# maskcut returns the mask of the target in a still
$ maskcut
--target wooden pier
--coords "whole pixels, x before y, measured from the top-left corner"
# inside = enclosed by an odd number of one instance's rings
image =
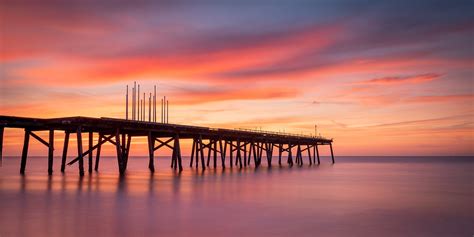
[[[155,169],[155,163],[154,152],[162,147],[172,149],[171,168],[179,171],[183,169],[180,141],[184,139],[193,139],[189,166],[204,169],[210,166],[217,168],[219,164],[223,168],[235,166],[239,168],[250,166],[259,167],[262,162],[262,157],[266,158],[267,166],[272,166],[273,157],[278,157],[278,165],[282,166],[282,159],[284,155],[289,166],[304,164],[303,154],[307,154],[309,164],[320,164],[320,159],[318,147],[322,145],[329,145],[331,154],[332,163],[334,163],[332,144],[333,140],[316,136],[308,136],[252,130],[228,129],[222,129],[134,120],[106,118],[72,117],[45,119],[8,116],[0,116],[0,163],[2,158],[4,128],[17,128],[25,130],[23,148],[21,158],[20,173],[25,174],[28,155],[29,141],[31,137],[48,147],[48,175],[53,173],[53,157],[55,132],[62,131],[65,137],[61,162],[61,172],[65,171],[66,165],[72,165],[77,163],[79,174],[84,176],[84,158],[88,161],[88,173],[99,169],[101,146],[107,142],[115,145],[116,149],[118,169],[121,174],[125,174],[127,167],[131,142],[133,137],[146,137],[148,141],[149,160],[148,167],[152,173]],[[77,157],[67,162],[69,139],[71,134],[77,136]],[[50,131],[47,139],[42,138],[35,133],[39,131]],[[83,135],[88,135],[88,147],[84,149],[82,141]],[[98,142],[94,144],[94,136],[98,136]],[[93,155],[95,151],[95,166]],[[275,156],[274,150],[278,152]]]

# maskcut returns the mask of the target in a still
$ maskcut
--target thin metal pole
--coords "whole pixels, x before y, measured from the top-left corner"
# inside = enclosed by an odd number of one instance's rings
[[[126,93],[126,120],[128,120],[128,86],[127,84]]]
[[[133,121],[134,119],[134,103],[135,99],[134,101],[135,91],[135,87],[132,87],[132,117],[131,117]]]
[[[164,96],[164,123],[167,123],[166,119],[167,115],[166,110],[166,96]]]
[[[156,121],[156,84],[154,87],[153,105],[153,112],[154,110],[153,115],[154,113],[153,119],[155,123]]]
[[[169,101],[167,101],[167,106],[166,107],[167,109],[166,114],[167,118],[166,119],[166,123],[169,123]]]
[[[140,120],[140,115],[141,117],[140,112],[141,107],[140,100],[140,84],[138,84],[138,87],[137,100],[138,98],[137,102],[138,104],[137,105],[138,109],[137,114],[137,120]]]
[[[145,117],[146,113],[145,114],[146,110],[146,105],[145,107],[146,103],[146,98],[145,94],[147,93],[143,93],[143,102],[142,107],[143,105],[142,110],[142,121],[146,121]]]
[[[164,119],[164,111],[163,113],[164,110],[163,105],[164,107],[164,102],[162,97],[161,102],[161,123],[165,122],[164,121],[163,117]]]
[[[149,110],[148,116],[149,114],[148,118],[149,116],[149,122],[153,121],[151,120],[152,116],[151,118],[152,113],[151,108],[152,107],[151,102],[151,92],[149,95],[148,108],[149,106],[148,112]]]

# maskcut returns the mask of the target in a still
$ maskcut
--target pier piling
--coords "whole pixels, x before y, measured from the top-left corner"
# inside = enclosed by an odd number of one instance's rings
[[[82,129],[83,128],[79,127],[77,129],[76,135],[77,133],[77,143],[79,167],[79,174],[80,176],[84,176],[84,172],[83,155],[82,138]]]
[[[4,127],[2,126],[0,126],[0,167],[2,167],[3,157],[3,141],[4,131]]]
[[[48,152],[48,174],[51,175],[52,175],[53,171],[53,165],[54,147],[54,131],[55,130],[51,129],[49,131],[49,135]]]
[[[30,131],[27,129],[25,129],[24,141],[23,146],[22,154],[21,158],[20,173],[23,174],[25,173],[25,171],[27,159],[29,145]]]
[[[65,131],[65,135],[64,140],[63,150],[61,162],[61,172],[63,172],[65,171],[65,167],[67,156],[69,142],[69,138],[70,134],[68,131]]]

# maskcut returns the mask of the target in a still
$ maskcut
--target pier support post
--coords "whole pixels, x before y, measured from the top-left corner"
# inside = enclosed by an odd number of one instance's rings
[[[195,164],[197,170],[199,167],[199,157],[200,151],[199,140],[197,139],[195,139],[196,144],[195,145]]]
[[[279,160],[278,161],[280,167],[281,165],[281,161],[283,149],[283,144],[279,144],[278,149],[279,147]]]
[[[82,129],[83,128],[79,127],[77,129],[77,144],[79,163],[79,174],[80,176],[84,176],[84,168],[83,155],[82,138]]]
[[[96,156],[95,165],[94,170],[97,171],[98,171],[99,165],[100,160],[101,148],[102,145],[101,145],[103,137],[103,134],[101,133],[99,133],[98,144],[100,145],[97,147]]]
[[[212,146],[213,142],[214,141],[210,139],[208,144],[207,146],[208,150],[207,161],[207,167],[209,167],[211,155]]]
[[[149,159],[149,167],[148,165],[149,170],[153,173],[155,171],[154,164],[154,146],[155,138],[153,137],[151,132],[149,132],[148,135],[148,141]]]
[[[242,168],[242,164],[241,149],[240,141],[238,139],[237,144],[237,148],[236,152],[237,150],[236,157],[236,163],[238,160],[239,168]]]
[[[293,166],[292,149],[292,145],[290,144],[288,144],[288,164],[291,166]]]
[[[123,148],[122,154],[123,165],[125,170],[127,169],[129,154],[128,156],[131,143],[131,135],[128,134],[128,135],[124,133],[122,136]],[[125,144],[125,139],[127,139],[127,141]]]
[[[65,167],[67,155],[68,150],[69,138],[70,134],[67,130],[65,133],[65,135],[63,149],[61,164],[61,172],[63,172],[65,171]]]
[[[174,138],[173,153],[174,159],[173,157],[174,163],[174,168],[176,171],[177,165],[180,173],[183,169],[182,166],[182,162],[180,148],[179,136],[177,133]]]
[[[21,162],[20,170],[20,174],[24,175],[26,164],[28,152],[29,144],[30,131],[27,129],[25,129],[24,141],[23,146]]]
[[[213,164],[215,170],[217,167],[217,140],[216,138],[213,142]]]
[[[320,163],[320,157],[319,153],[318,144],[317,144],[314,146],[315,148],[317,160],[317,164],[319,165]]]
[[[252,148],[254,164],[255,168],[259,167],[258,166],[258,163],[259,149],[258,145],[259,143],[255,144],[252,144]],[[249,162],[248,163],[250,167],[250,157],[249,155],[249,160],[248,160]]]
[[[192,149],[191,153],[190,162],[190,167],[193,167],[193,161],[195,152],[196,142],[194,138],[193,139]]]
[[[310,166],[311,166],[313,162],[312,163],[311,150],[311,146],[309,145],[307,145],[307,149],[309,162]]]
[[[219,140],[220,149],[221,155],[221,164],[223,169],[225,169],[225,159],[227,147],[227,142],[225,139],[224,144],[223,146],[222,141],[223,140]]]
[[[204,155],[203,146],[202,137],[200,134],[199,139],[199,146],[200,156],[202,169],[204,172],[205,168]]]
[[[0,126],[0,167],[2,167],[3,157],[3,143],[4,127],[2,126]]]
[[[55,130],[51,129],[49,131],[49,135],[48,152],[48,175],[52,175],[53,171],[53,164],[54,146],[54,131]]]
[[[92,173],[92,165],[93,167],[92,161],[93,163],[92,158],[92,154],[93,156],[92,150],[90,153],[89,151],[88,158],[88,172],[91,173]],[[88,138],[88,149],[91,150],[93,146],[93,132],[90,131],[88,135],[89,135]]]
[[[296,161],[299,166],[302,166],[303,164],[302,153],[301,149],[301,145],[299,144],[298,143],[297,150]]]
[[[115,137],[117,157],[118,166],[120,174],[120,175],[124,175],[125,171],[123,163],[123,160],[121,146],[120,131],[118,128],[116,131]]]
[[[233,142],[231,139],[229,142],[228,140],[229,146],[229,161],[231,162],[229,162],[231,169],[233,166]]]
[[[247,145],[244,141],[243,150],[244,166],[245,168],[247,165],[247,163],[250,167],[250,159],[252,152],[253,142],[249,143],[249,148],[247,153]]]
[[[264,150],[263,143],[263,142],[258,144],[260,145],[257,147],[259,150],[257,163],[257,167],[259,167],[261,164],[263,153],[263,148]]]
[[[272,166],[272,162],[273,150],[274,144],[272,143],[265,143],[266,145],[267,162],[268,167],[271,167]]]
[[[173,143],[171,164],[171,169],[172,167],[175,171],[177,167],[177,155],[176,144],[176,140],[174,136],[173,138]]]
[[[332,143],[330,143],[330,148],[332,161],[333,165],[335,163],[334,156],[333,152]]]

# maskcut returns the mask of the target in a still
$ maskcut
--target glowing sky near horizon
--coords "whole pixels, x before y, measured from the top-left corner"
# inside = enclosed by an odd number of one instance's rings
[[[124,87],[138,81],[147,92],[157,85],[159,95],[166,95],[170,100],[170,122],[224,128],[252,128],[310,134],[317,123],[320,135],[335,138],[336,155],[474,155],[473,58],[473,1],[351,1],[204,1],[199,3],[135,1],[104,2],[84,1],[0,1],[0,115],[44,117],[73,116],[124,117]],[[22,131],[7,128],[4,155],[18,155],[21,149]],[[45,155],[45,149],[38,145],[30,154]],[[146,154],[146,146],[136,145],[135,154]],[[62,144],[58,133],[58,148]]]

